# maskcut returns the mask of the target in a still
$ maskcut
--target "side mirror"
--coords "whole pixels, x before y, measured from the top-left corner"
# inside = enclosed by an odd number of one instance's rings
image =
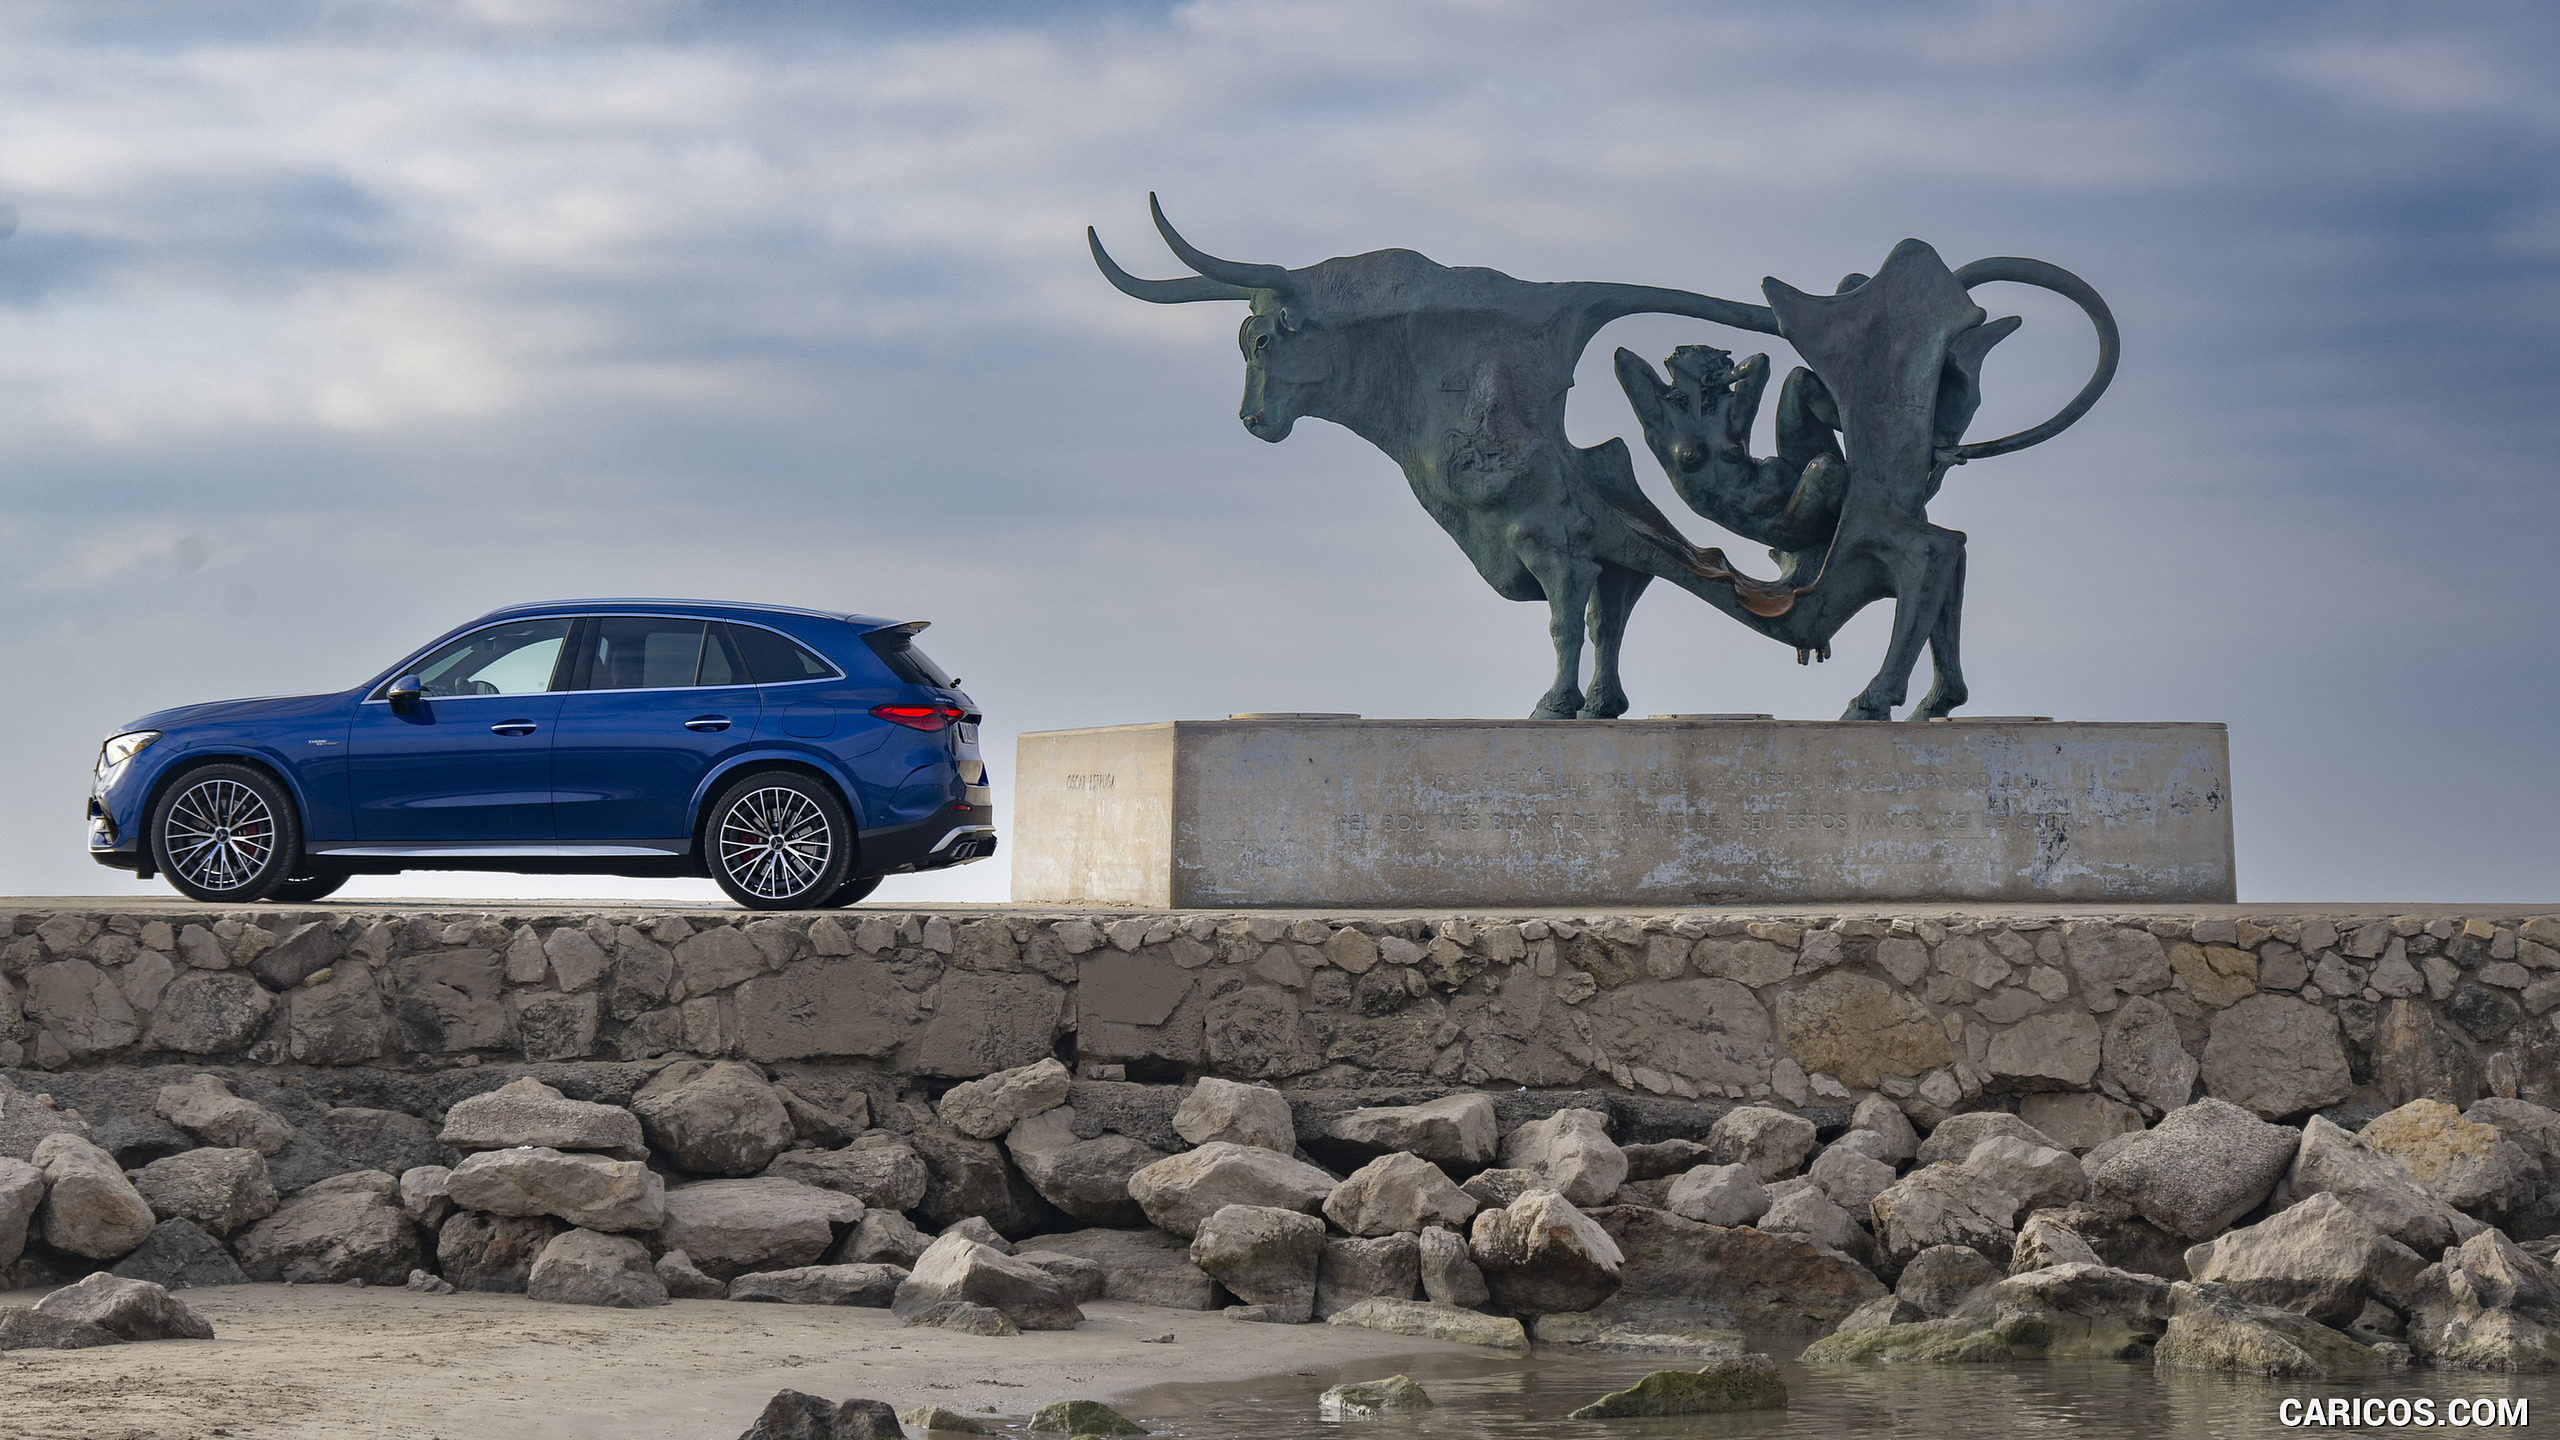
[[[418,707],[423,695],[423,683],[417,675],[407,675],[394,680],[385,693],[385,697],[392,712],[401,715],[412,714]]]

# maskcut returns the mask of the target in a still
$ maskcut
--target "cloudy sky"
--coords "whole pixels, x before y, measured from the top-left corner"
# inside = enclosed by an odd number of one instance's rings
[[[1321,422],[1267,446],[1238,427],[1234,305],[1142,306],[1105,286],[1083,251],[1087,223],[1139,274],[1176,273],[1145,219],[1150,188],[1196,244],[1239,258],[1296,265],[1396,245],[1533,279],[1610,279],[1753,299],[1763,274],[1818,290],[1917,235],[1948,257],[2041,256],[2095,282],[2124,324],[2123,372],[2095,414],[2051,445],[1954,472],[1932,515],[1972,535],[1965,656],[1977,712],[2228,721],[2245,900],[2537,900],[2560,896],[2560,476],[2559,11],[2535,3],[1593,4],[1225,0],[1165,6],[754,0],[6,0],[1,13],[0,281],[0,893],[162,893],[89,864],[78,815],[97,741],[140,711],[196,699],[343,688],[440,629],[508,601],[599,593],[725,596],[934,619],[931,646],[984,703],[1000,780],[1017,730],[1275,709],[1445,716],[1524,714],[1546,683],[1545,611],[1495,598],[1375,450]],[[1864,615],[1818,668],[1661,585],[1637,612],[1627,649],[1634,709],[1834,717],[1880,658],[1887,612]],[[2091,341],[2068,306],[2009,286],[1984,301],[2028,322],[1992,359],[1977,437],[2039,419],[2079,384]],[[1582,444],[1635,432],[1606,357],[1742,336],[1658,317],[1612,325],[1587,353],[1568,422]],[[693,886],[419,875],[359,885],[373,894],[712,894]],[[890,884],[880,899],[1001,898],[1002,863]]]

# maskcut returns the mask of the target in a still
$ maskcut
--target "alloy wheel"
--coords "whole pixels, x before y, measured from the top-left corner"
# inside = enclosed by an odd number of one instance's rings
[[[264,872],[277,847],[277,818],[264,798],[246,784],[227,778],[208,778],[186,787],[169,807],[164,834],[167,865],[176,875],[200,889],[218,893],[243,890]]]
[[[719,827],[719,861],[727,877],[740,889],[762,900],[784,900],[803,895],[815,887],[827,871],[833,850],[833,834],[827,817],[810,796],[790,787],[770,786],[750,791],[729,807]]]

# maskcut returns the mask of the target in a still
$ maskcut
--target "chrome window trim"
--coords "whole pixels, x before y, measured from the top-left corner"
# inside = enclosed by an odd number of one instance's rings
[[[515,696],[445,696],[423,697],[430,700],[519,698],[539,694],[568,695],[648,693],[681,690],[780,689],[791,685],[834,683],[850,679],[840,666],[805,643],[773,626],[715,616],[687,615],[671,612],[611,612],[560,616],[544,615],[517,617],[521,620],[569,619],[574,629],[577,621],[612,618],[672,618],[748,626],[768,631],[826,663],[833,674],[793,681],[760,682],[711,686],[629,687],[618,689],[552,690],[521,692]],[[380,694],[392,683],[407,673],[406,666],[432,651],[434,642],[403,661],[403,667],[381,682],[360,705],[389,704]],[[466,631],[459,639],[476,632]]]

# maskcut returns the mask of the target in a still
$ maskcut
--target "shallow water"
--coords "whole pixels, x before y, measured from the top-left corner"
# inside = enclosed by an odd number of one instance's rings
[[[1805,1341],[1758,1336],[1756,1347],[1777,1357],[1791,1396],[1787,1411],[1650,1420],[1573,1421],[1570,1411],[1680,1360],[1661,1357],[1609,1356],[1483,1360],[1457,1356],[1305,1373],[1237,1384],[1163,1386],[1133,1394],[1120,1408],[1158,1435],[1209,1440],[1466,1440],[1532,1436],[1547,1440],[1656,1440],[1866,1437],[2095,1437],[2099,1440],[2148,1440],[2155,1436],[2368,1435],[2406,1427],[2284,1426],[2278,1410],[2283,1399],[2431,1399],[2442,1430],[2452,1400],[2521,1399],[2544,1430],[2560,1428],[2560,1377],[2405,1371],[2354,1382],[2298,1382],[2154,1370],[2148,1365],[2108,1362],[2027,1362],[1999,1365],[1801,1365],[1792,1358]],[[1329,1422],[1316,1413],[1316,1396],[1333,1383],[1382,1378],[1401,1369],[1426,1387],[1437,1407],[1414,1417]]]

